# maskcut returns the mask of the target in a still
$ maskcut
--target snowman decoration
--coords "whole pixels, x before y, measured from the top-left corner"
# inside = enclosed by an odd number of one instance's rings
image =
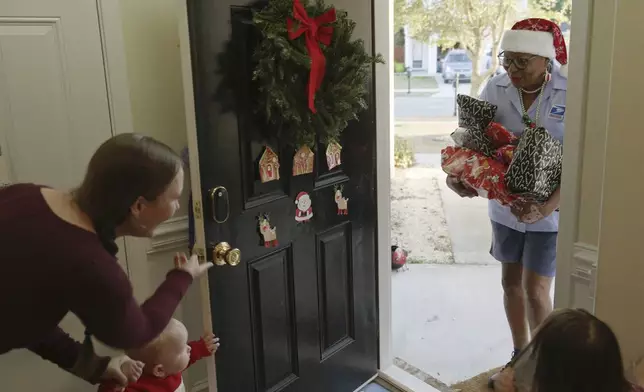
[[[298,222],[307,222],[313,217],[312,202],[310,197],[308,193],[304,192],[300,192],[297,196],[295,200],[296,208],[296,213],[295,220]]]

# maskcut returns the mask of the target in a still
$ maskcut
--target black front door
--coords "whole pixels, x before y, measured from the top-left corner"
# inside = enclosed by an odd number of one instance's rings
[[[371,108],[362,114],[360,121],[352,123],[343,134],[341,165],[329,171],[323,144],[316,146],[313,174],[292,176],[294,149],[269,136],[254,114],[251,54],[259,36],[251,22],[251,4],[243,0],[188,0],[188,11],[204,217],[209,260],[215,246],[223,241],[240,250],[239,264],[213,267],[209,276],[213,328],[222,343],[217,359],[217,379],[220,392],[300,391],[305,392],[353,391],[377,372],[378,328],[375,239],[376,219],[375,174],[375,118],[372,91],[368,99]],[[269,182],[261,182],[260,164],[268,146],[278,157],[280,165],[264,166],[266,176],[280,178]],[[339,213],[334,191],[341,186],[348,203],[348,214]],[[222,253],[234,264],[235,254],[220,246]],[[372,23],[369,11],[359,23]],[[261,218],[266,216],[269,222],[260,229]],[[370,10],[371,1],[363,0]]]

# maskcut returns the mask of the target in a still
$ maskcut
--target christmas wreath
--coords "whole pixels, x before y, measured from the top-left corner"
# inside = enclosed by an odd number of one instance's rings
[[[358,119],[358,113],[367,108],[366,98],[373,63],[385,63],[380,55],[372,56],[366,53],[363,40],[350,40],[357,23],[347,17],[347,13],[325,5],[322,0],[309,4],[303,4],[298,0],[270,0],[265,8],[254,12],[253,23],[260,31],[262,36],[252,56],[256,65],[252,77],[258,87],[257,110],[274,129],[278,138],[294,146],[315,145],[316,135],[321,142],[327,144],[339,141],[341,133],[352,119]]]

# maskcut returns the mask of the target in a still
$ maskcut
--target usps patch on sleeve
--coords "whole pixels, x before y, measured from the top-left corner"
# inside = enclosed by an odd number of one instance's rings
[[[549,118],[556,120],[563,121],[565,116],[566,106],[564,105],[556,105],[556,104],[551,107],[549,114]]]

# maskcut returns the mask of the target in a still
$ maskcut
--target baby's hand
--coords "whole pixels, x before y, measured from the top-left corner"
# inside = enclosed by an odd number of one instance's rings
[[[133,360],[128,357],[124,362],[122,362],[120,367],[123,374],[126,376],[129,383],[133,383],[137,381],[141,376],[143,372],[144,366],[145,366],[143,362]]]
[[[213,333],[208,333],[203,336],[203,341],[204,341],[207,348],[210,353],[213,354],[216,352],[220,345],[219,340]]]
[[[120,356],[112,357],[102,377],[100,378],[108,383],[114,383],[113,391],[120,391],[129,383],[135,382],[138,380],[142,373],[144,366],[142,362],[133,360],[126,355],[118,355]]]

